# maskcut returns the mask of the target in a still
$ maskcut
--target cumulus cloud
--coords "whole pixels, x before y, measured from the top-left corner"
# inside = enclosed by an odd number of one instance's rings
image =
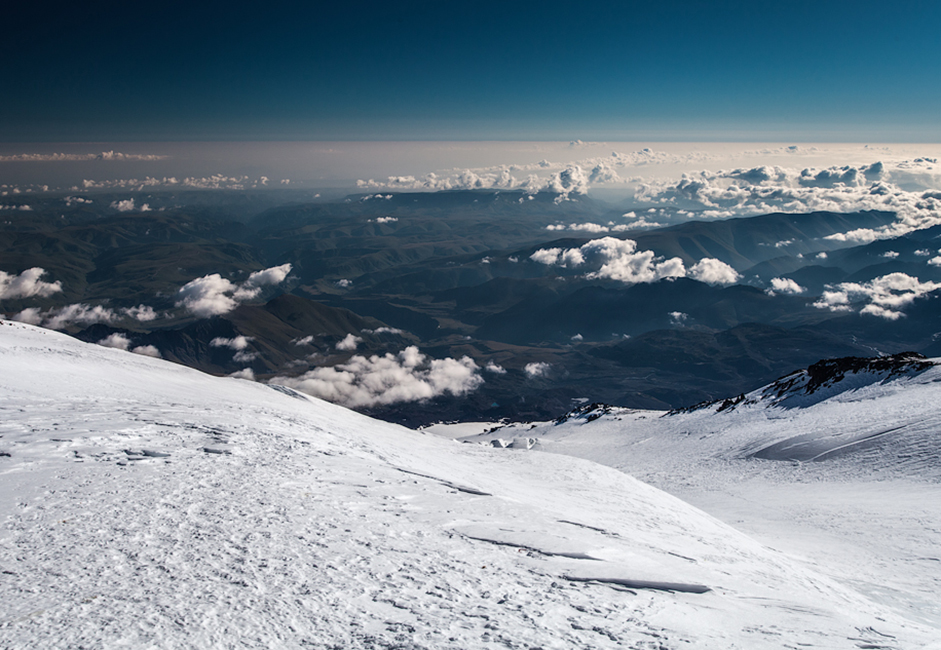
[[[941,284],[929,281],[925,282],[904,273],[892,273],[864,283],[842,283],[829,287],[813,305],[818,308],[834,311],[850,311],[852,302],[868,301],[867,305],[863,306],[859,313],[880,317],[889,320],[897,320],[905,315],[901,309],[911,304],[916,299],[941,288]]]
[[[580,333],[577,333],[569,338],[573,341],[576,342],[581,342],[585,339],[584,338]]]
[[[534,362],[526,364],[524,371],[528,378],[533,378],[543,377],[548,375],[551,368],[551,364],[544,362]]]
[[[336,349],[342,351],[354,351],[363,340],[364,339],[351,333],[350,333],[335,345]]]
[[[138,346],[130,349],[131,353],[157,358],[162,358],[162,355],[159,350],[155,346],[151,345],[146,345],[142,346]]]
[[[46,272],[42,267],[33,267],[15,275],[0,271],[0,299],[12,299],[36,297],[47,297],[62,290],[61,282],[57,281],[51,283],[40,280]]]
[[[286,279],[292,268],[290,262],[282,265],[266,269],[252,273],[246,281],[239,285],[234,294],[234,299],[240,302],[257,298],[264,286],[276,285],[281,283]]]
[[[676,325],[681,325],[685,324],[689,317],[685,312],[674,311],[669,313],[671,324]]]
[[[488,361],[488,362],[484,368],[485,371],[495,374],[502,375],[508,372],[501,366],[492,361]]]
[[[900,254],[899,252],[895,251],[887,251],[882,254],[882,257],[890,259],[898,258]]]
[[[110,207],[120,212],[134,212],[132,211],[145,212],[151,210],[149,204],[144,203],[138,208],[135,204],[135,200],[133,198],[117,201],[110,203]]]
[[[791,278],[780,278],[776,277],[771,280],[771,287],[765,291],[769,295],[785,294],[794,295],[802,293],[807,290]]]
[[[255,377],[254,371],[250,368],[244,368],[240,370],[232,373],[227,376],[231,378],[244,379],[254,381]]]
[[[608,279],[629,283],[651,283],[662,279],[688,277],[710,284],[732,284],[742,277],[728,264],[712,258],[704,258],[687,270],[682,260],[678,257],[667,259],[656,257],[652,251],[638,251],[636,240],[603,237],[590,241],[578,248],[568,249],[555,248],[539,249],[530,256],[530,260],[547,265],[555,265],[568,268],[584,265],[597,267],[597,270],[586,272],[585,279]]]
[[[98,341],[98,345],[127,351],[130,346],[130,341],[125,334],[117,333],[113,333],[105,338]]]
[[[374,222],[379,224],[392,223],[396,222],[399,220],[397,217],[387,216],[379,217],[375,219],[370,219],[366,222]]]
[[[176,306],[185,308],[196,316],[204,318],[227,313],[233,310],[240,302],[258,297],[264,286],[278,284],[286,278],[292,268],[289,263],[252,273],[246,281],[237,285],[222,277],[218,273],[205,276],[190,281],[179,290],[177,295]]]
[[[344,279],[337,280],[336,285],[341,288],[348,288],[353,285],[352,280],[346,279],[344,277]]]
[[[125,308],[121,310],[125,315],[141,322],[149,322],[154,320],[159,316],[152,307],[142,304],[135,307]]]
[[[352,408],[367,407],[425,400],[445,394],[460,396],[477,389],[483,382],[479,367],[470,357],[438,359],[431,359],[413,345],[396,354],[375,355],[368,357],[355,355],[345,363],[332,367],[315,368],[298,377],[279,377],[272,379],[270,383],[284,385],[317,397]]]
[[[937,256],[932,258],[926,262],[930,265],[935,266],[941,266],[941,256]]]
[[[704,258],[691,267],[688,272],[688,276],[694,279],[711,285],[722,284],[735,284],[742,276],[730,266],[722,261],[712,258]]]
[[[292,341],[293,344],[297,346],[308,345],[312,344],[315,336],[309,335],[304,337],[298,338]]]

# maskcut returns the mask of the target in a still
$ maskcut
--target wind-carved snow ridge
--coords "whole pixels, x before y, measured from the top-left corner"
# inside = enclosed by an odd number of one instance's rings
[[[697,509],[618,470],[568,456],[461,444],[375,420],[317,399],[238,379],[216,378],[168,362],[77,341],[57,332],[0,320],[0,647],[323,648],[383,649],[466,648],[779,648],[783,645],[850,650],[866,643],[901,649],[929,647],[940,628],[906,616],[807,563],[766,547]],[[609,423],[603,418],[578,426],[583,431]]]

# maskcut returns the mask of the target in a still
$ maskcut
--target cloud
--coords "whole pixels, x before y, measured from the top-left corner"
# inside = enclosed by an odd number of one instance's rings
[[[252,273],[247,280],[239,285],[234,284],[217,273],[201,277],[189,282],[178,291],[176,306],[185,308],[198,317],[205,318],[230,312],[237,307],[240,302],[257,298],[264,286],[278,284],[286,278],[292,268],[290,263]]]
[[[704,258],[691,267],[688,272],[688,276],[698,281],[713,285],[720,284],[735,284],[742,276],[730,266],[722,261],[712,258]]]
[[[896,251],[887,251],[882,254],[882,257],[890,259],[898,258],[900,254]]]
[[[227,376],[231,378],[244,379],[254,381],[255,377],[254,371],[250,368],[244,368],[240,370],[232,373]]]
[[[530,378],[544,377],[548,374],[551,368],[551,364],[544,362],[533,362],[527,364],[524,368],[525,374]]]
[[[374,355],[369,358],[356,354],[346,362],[333,367],[316,368],[298,377],[276,377],[269,382],[284,385],[317,397],[352,408],[379,406],[403,402],[421,401],[447,394],[459,396],[477,389],[483,383],[479,367],[470,357],[438,359],[431,359],[413,345],[396,354]]]
[[[264,286],[276,285],[281,283],[286,279],[292,268],[290,262],[282,265],[254,272],[250,275],[248,279],[237,288],[233,297],[237,301],[241,301],[254,299],[259,296]]]
[[[159,316],[152,307],[142,304],[135,307],[121,309],[123,313],[132,318],[141,322],[149,322],[154,320]]]
[[[97,344],[103,346],[127,351],[130,345],[130,341],[126,335],[119,333],[113,333],[105,338],[98,341]]]
[[[251,341],[255,338],[239,335],[233,338],[217,337],[212,339],[210,342],[210,347],[225,347],[237,351],[241,351],[246,349]]]
[[[162,355],[159,350],[155,346],[151,345],[145,345],[132,348],[130,351],[135,354],[157,358],[162,358]]]
[[[132,198],[118,201],[115,201],[110,204],[110,207],[120,212],[132,212],[137,211],[142,212],[151,211],[149,204],[144,203],[138,209],[135,204],[135,200]]]
[[[577,333],[569,338],[573,341],[576,342],[581,342],[585,339],[584,338],[580,333]]]
[[[806,291],[805,287],[800,286],[797,282],[789,278],[780,278],[776,277],[771,280],[771,287],[765,291],[767,294],[773,296],[777,294],[785,294],[794,295],[802,293]]]
[[[344,351],[354,351],[363,340],[362,338],[350,333],[335,345],[337,350]]]
[[[849,213],[871,210],[893,212],[899,217],[896,222],[877,229],[864,228],[831,235],[825,239],[844,242],[863,243],[900,236],[915,230],[941,224],[941,192],[935,191],[941,182],[941,173],[934,159],[922,159],[858,166],[848,165],[823,169],[796,169],[776,167],[760,167],[727,171],[704,171],[684,175],[679,181],[650,181],[642,183],[635,194],[635,201],[696,211],[701,218],[720,218],[750,216],[775,212],[804,213],[818,211]]]
[[[937,256],[932,258],[926,262],[930,265],[935,266],[941,266],[941,256]]]
[[[57,281],[50,283],[40,279],[46,272],[42,267],[32,267],[15,276],[0,270],[0,299],[14,299],[36,297],[47,297],[62,290],[61,282]]]
[[[67,154],[63,153],[41,154],[17,154],[0,156],[0,162],[53,162],[66,161],[70,162],[77,161],[154,161],[168,159],[167,155],[143,154],[128,154],[112,151],[95,154]]]
[[[904,273],[892,273],[864,283],[841,283],[835,286],[830,286],[813,305],[818,308],[834,311],[851,311],[851,301],[866,301],[870,302],[861,309],[860,313],[879,317],[890,320],[897,320],[905,315],[900,309],[910,305],[916,299],[941,288],[941,284],[929,281],[925,282]]]
[[[368,224],[373,222],[381,224],[398,222],[396,221],[400,220],[396,217],[387,216],[383,217],[379,217],[375,219],[371,219],[367,220]]]
[[[204,318],[227,313],[233,310],[239,304],[229,294],[238,289],[235,285],[217,273],[192,280],[182,287],[177,294],[176,306],[185,308],[193,314],[199,317]]]
[[[346,279],[341,279],[336,282],[337,286],[341,288],[349,288],[353,284],[352,280]]]
[[[118,318],[114,311],[101,305],[93,306],[77,303],[42,313],[41,322],[42,326],[51,329],[63,329],[71,325],[80,325],[85,326],[101,322],[111,323]],[[24,310],[21,314],[28,311]]]
[[[363,329],[361,333],[374,334],[385,334],[400,335],[405,333],[403,330],[385,326],[374,329]]]
[[[686,323],[689,317],[689,315],[685,313],[677,311],[674,311],[669,313],[671,324],[676,325],[681,325]]]
[[[312,344],[315,336],[309,335],[304,337],[293,340],[292,343],[297,346],[308,345]]]
[[[495,374],[502,375],[508,372],[501,366],[492,361],[488,361],[488,362],[484,368],[485,371]]]
[[[585,279],[609,279],[627,283],[650,283],[669,278],[689,277],[710,284],[732,284],[742,277],[728,264],[712,258],[704,258],[687,270],[682,260],[678,257],[667,259],[656,257],[652,251],[638,251],[636,240],[603,237],[590,241],[578,248],[570,249],[552,248],[536,250],[529,259],[545,265],[556,265],[567,268],[586,265],[598,268],[585,274]]]

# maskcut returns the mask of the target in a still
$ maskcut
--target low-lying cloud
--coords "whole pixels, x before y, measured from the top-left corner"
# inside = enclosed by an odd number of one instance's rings
[[[901,309],[910,305],[917,299],[941,288],[941,283],[931,282],[921,282],[918,278],[902,273],[892,273],[864,283],[841,283],[837,285],[828,285],[828,288],[813,305],[818,308],[838,312],[843,311],[848,312],[854,310],[853,304],[868,301],[859,311],[860,314],[870,315],[890,320],[897,320],[905,316]]]
[[[346,362],[333,367],[316,368],[298,377],[276,377],[269,382],[284,385],[316,397],[352,408],[360,408],[426,400],[446,394],[460,396],[477,389],[484,381],[480,375],[480,368],[470,357],[433,359],[421,353],[417,347],[410,346],[397,354],[373,355],[369,357],[355,355]]]
[[[40,279],[46,272],[42,267],[33,267],[15,275],[0,271],[0,299],[18,299],[34,297],[47,297],[62,291],[61,282],[57,281],[50,283]]]
[[[650,283],[669,278],[688,277],[711,284],[732,284],[742,277],[728,264],[714,258],[704,258],[688,269],[679,257],[667,259],[658,257],[651,251],[638,251],[636,240],[605,237],[590,241],[578,248],[566,249],[557,248],[539,249],[529,257],[534,262],[568,268],[579,267],[583,265],[598,268],[585,274],[585,279],[609,279],[631,284],[640,283]]]
[[[183,307],[198,317],[206,318],[227,313],[235,309],[241,302],[257,298],[265,286],[279,284],[285,280],[292,267],[290,263],[252,273],[246,281],[240,284],[236,284],[216,273],[192,280],[182,287],[177,293],[176,307]]]

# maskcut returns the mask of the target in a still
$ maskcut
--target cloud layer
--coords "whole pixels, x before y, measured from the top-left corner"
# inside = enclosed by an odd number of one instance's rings
[[[890,320],[897,320],[905,316],[901,309],[911,304],[916,299],[941,288],[941,283],[931,282],[921,282],[918,278],[902,273],[892,273],[864,283],[842,283],[829,287],[814,304],[815,307],[836,312],[854,310],[853,303],[868,302],[858,312]]]
[[[276,377],[269,382],[287,386],[320,398],[352,408],[366,407],[424,400],[446,394],[459,396],[475,390],[483,383],[479,367],[470,357],[438,359],[431,359],[413,345],[396,354],[375,355],[368,357],[355,355],[345,363],[332,367],[317,368],[297,377]]]

